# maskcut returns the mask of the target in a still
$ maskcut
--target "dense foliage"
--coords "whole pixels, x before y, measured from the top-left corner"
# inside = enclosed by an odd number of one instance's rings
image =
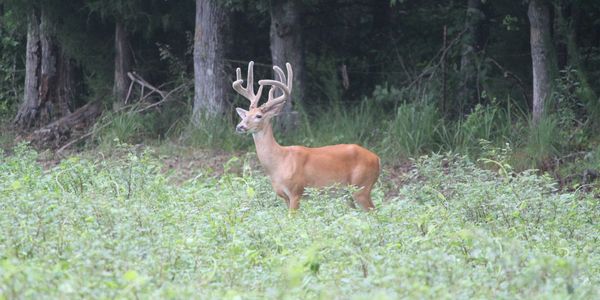
[[[265,177],[245,166],[239,173],[226,171],[220,178],[198,169],[195,177],[182,181],[163,171],[154,154],[120,144],[115,158],[105,160],[74,156],[46,170],[36,161],[37,153],[20,145],[13,155],[0,157],[0,298],[239,298],[364,298],[580,298],[592,299],[600,296],[600,208],[598,200],[585,193],[558,193],[550,179],[530,172],[515,174],[505,160],[507,151],[492,149],[482,162],[498,165],[498,171],[483,170],[465,157],[434,155],[418,159],[401,187],[383,179],[374,194],[377,211],[366,213],[351,209],[345,203],[347,194],[310,191],[296,214],[288,215],[283,203],[275,197]],[[239,158],[228,163],[226,167],[246,159]]]
[[[486,139],[497,145],[512,144],[520,169],[533,166],[552,171],[565,156],[583,151],[593,154],[575,156],[580,163],[585,156],[592,169],[597,169],[598,120],[600,115],[598,96],[600,25],[596,21],[600,15],[600,6],[594,1],[540,1],[552,7],[552,41],[546,52],[553,54],[552,83],[543,120],[531,124],[532,88],[533,82],[529,36],[528,1],[517,2],[477,1],[298,1],[302,16],[301,33],[304,39],[300,52],[306,57],[305,99],[294,107],[300,113],[298,130],[286,133],[286,142],[320,145],[343,141],[366,145],[391,158],[414,156],[432,151],[456,151],[475,156],[480,152],[479,139]],[[247,104],[233,93],[219,101],[225,102],[225,117],[204,120],[199,128],[190,125],[194,94],[193,83],[194,1],[69,1],[24,1],[2,0],[0,5],[0,117],[3,125],[10,123],[23,100],[26,36],[30,14],[42,10],[49,23],[62,54],[70,59],[74,81],[71,91],[75,97],[68,102],[70,112],[92,101],[100,101],[106,109],[90,139],[84,140],[91,146],[111,146],[114,138],[132,143],[171,140],[193,145],[230,150],[245,149],[252,144],[233,136],[232,128],[237,120],[233,107]],[[225,68],[230,79],[234,77],[234,68],[255,59],[257,78],[270,77],[270,45],[271,1],[221,1],[230,19]],[[119,23],[128,34],[125,42],[131,55],[131,69],[148,81],[166,91],[178,87],[168,102],[139,114],[136,101],[130,109],[113,110],[116,99],[110,96],[115,78],[115,25]],[[0,144],[10,146],[13,140],[12,130],[3,126]],[[141,98],[139,86],[132,88],[132,99]],[[150,102],[161,99],[149,97]]]

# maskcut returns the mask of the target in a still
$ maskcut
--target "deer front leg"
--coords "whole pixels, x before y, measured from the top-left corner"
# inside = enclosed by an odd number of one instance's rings
[[[290,189],[290,194],[288,195],[290,200],[289,210],[291,211],[295,211],[299,208],[300,204],[300,200],[304,192],[304,186],[292,186]]]
[[[299,207],[299,202],[301,197],[304,191],[304,187],[300,186],[295,186],[291,184],[286,185],[282,184],[273,183],[273,186],[277,194],[285,200],[287,204],[290,211],[296,211]]]
[[[290,207],[290,200],[286,194],[284,193],[277,193],[277,195],[283,199],[285,203],[288,208]]]
[[[289,206],[289,210],[292,211],[296,211],[299,207],[299,201],[301,197],[301,193],[300,195],[293,195],[290,199]]]
[[[282,183],[272,182],[272,186],[278,196],[282,198],[285,202],[289,210],[292,211],[299,209],[299,201],[303,193],[304,189],[303,187],[298,187],[291,184],[286,185]]]
[[[277,195],[283,199],[285,203],[288,208],[290,207],[290,200],[283,187],[279,185],[272,181],[271,183],[272,183],[273,190],[275,191]]]

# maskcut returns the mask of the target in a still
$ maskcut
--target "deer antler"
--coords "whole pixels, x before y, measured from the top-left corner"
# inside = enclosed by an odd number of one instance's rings
[[[272,86],[269,91],[268,100],[263,106],[268,107],[276,105],[289,99],[292,90],[293,74],[292,68],[290,63],[286,63],[286,67],[288,75],[286,85],[286,77],[283,71],[277,66],[272,66],[276,74],[277,74],[278,80],[260,80],[259,84],[261,88],[265,85],[270,85]],[[277,88],[281,89],[284,94],[274,99],[274,92]]]
[[[237,91],[241,95],[249,100],[250,104],[249,108],[252,109],[257,107],[260,98],[262,93],[263,86],[261,84],[256,94],[254,94],[253,77],[253,68],[254,62],[250,61],[248,66],[247,79],[247,83],[246,88],[242,88],[243,79],[241,79],[241,69],[239,68],[236,69],[236,80],[232,84],[233,89]]]

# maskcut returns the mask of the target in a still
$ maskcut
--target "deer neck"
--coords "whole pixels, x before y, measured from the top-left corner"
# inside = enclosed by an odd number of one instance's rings
[[[253,134],[253,138],[255,143],[257,155],[261,164],[266,170],[267,174],[271,175],[279,164],[283,158],[285,153],[285,149],[278,144],[273,135],[273,131],[272,127],[270,123],[268,123],[263,130],[260,131]]]

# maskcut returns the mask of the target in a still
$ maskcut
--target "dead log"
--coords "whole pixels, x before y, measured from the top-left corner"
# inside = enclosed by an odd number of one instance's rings
[[[66,149],[90,137],[96,132],[105,128],[111,124],[113,120],[108,120],[99,124],[95,123],[102,113],[102,106],[99,101],[93,101],[80,108],[73,113],[35,131],[26,138],[33,145],[39,148],[52,149],[58,150],[55,153],[59,155]],[[126,105],[119,108],[115,113],[135,114],[144,112],[151,109],[160,107],[164,103],[173,98],[172,95],[187,87],[186,83],[181,85],[168,92],[163,91],[153,86],[135,73],[129,72],[128,76],[131,80],[126,102],[131,95],[134,84],[141,85],[140,98],[138,103]],[[146,105],[140,105],[144,102],[154,93],[158,94],[161,98],[160,100]],[[144,88],[150,89],[150,92],[144,93]]]
[[[89,127],[93,125],[102,112],[102,104],[98,101],[93,101],[81,107],[74,112],[55,121],[37,130],[25,138],[33,145],[39,148],[57,149],[66,143],[72,138],[85,134]]]

